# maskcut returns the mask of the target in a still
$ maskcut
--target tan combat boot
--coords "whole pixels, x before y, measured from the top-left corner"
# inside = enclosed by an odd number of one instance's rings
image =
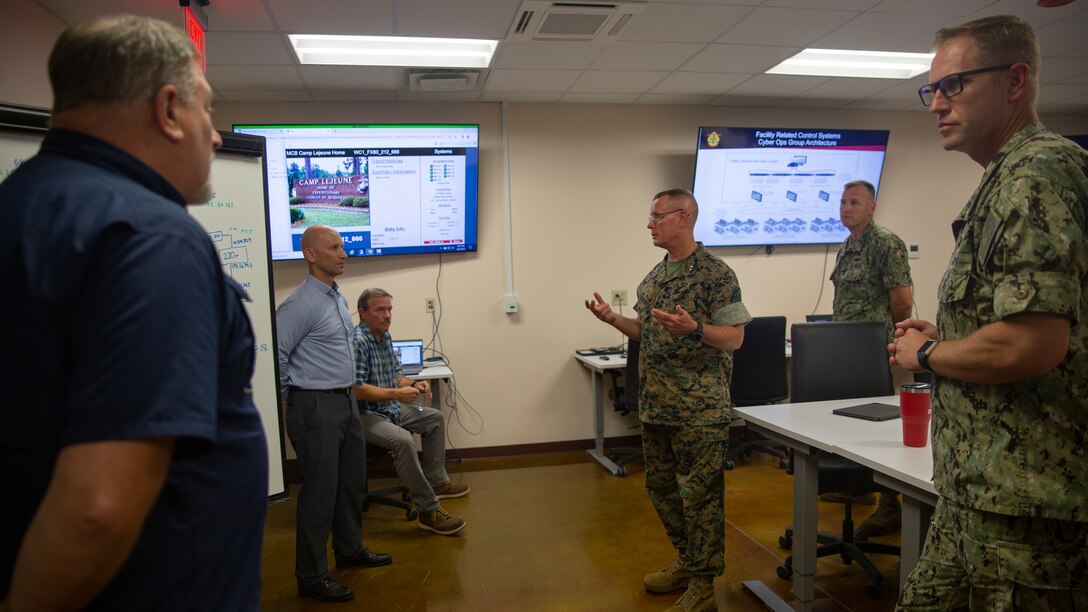
[[[855,533],[855,537],[881,536],[897,532],[901,529],[902,511],[897,494],[889,492],[881,492],[879,503],[876,511],[861,523]]]
[[[714,612],[718,610],[714,593],[712,577],[692,576],[688,585],[688,589],[684,594],[672,607],[668,608],[665,612]]]
[[[668,593],[687,586],[692,575],[686,568],[687,559],[681,554],[668,567],[661,571],[649,574],[644,579],[645,590],[652,593]]]

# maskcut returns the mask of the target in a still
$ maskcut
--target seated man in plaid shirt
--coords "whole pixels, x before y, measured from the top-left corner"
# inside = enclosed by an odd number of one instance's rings
[[[440,410],[413,404],[421,396],[431,398],[431,390],[428,381],[414,381],[404,375],[394,350],[389,329],[391,324],[392,296],[383,289],[369,288],[362,292],[358,301],[360,320],[353,333],[353,345],[356,369],[355,386],[367,442],[389,450],[393,456],[396,472],[408,490],[410,499],[419,511],[418,527],[442,535],[455,535],[465,526],[464,520],[445,511],[437,500],[465,496],[469,491],[467,484],[451,482],[444,467],[445,453],[445,423]],[[417,455],[412,433],[420,434],[422,441],[422,463]]]

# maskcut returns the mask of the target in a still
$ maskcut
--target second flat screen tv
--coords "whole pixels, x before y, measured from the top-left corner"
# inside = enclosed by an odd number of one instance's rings
[[[839,202],[844,184],[857,178],[871,182],[878,191],[889,134],[886,130],[844,130],[822,129],[700,127],[693,190],[700,208],[695,230],[695,238],[708,246],[744,246],[798,244],[834,244],[844,240],[850,232],[839,222]]]
[[[306,228],[316,224],[330,225],[340,232],[348,256],[374,256],[413,253],[467,252],[477,250],[479,128],[472,124],[418,124],[396,125],[343,124],[331,125],[282,124],[276,125],[234,125],[234,132],[263,136],[266,140],[266,171],[272,260],[303,259],[299,241]]]

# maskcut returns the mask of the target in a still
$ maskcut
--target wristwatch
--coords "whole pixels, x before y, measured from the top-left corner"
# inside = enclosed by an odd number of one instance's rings
[[[697,322],[695,330],[688,335],[689,338],[694,341],[699,342],[702,340],[704,331],[703,325],[701,322]]]
[[[929,364],[928,359],[929,355],[932,353],[939,341],[940,340],[926,340],[920,347],[917,353],[917,359],[921,367],[928,371],[933,372],[933,371]]]

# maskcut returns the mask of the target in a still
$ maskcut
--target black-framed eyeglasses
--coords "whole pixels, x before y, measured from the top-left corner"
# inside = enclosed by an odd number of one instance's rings
[[[950,98],[962,93],[964,86],[963,77],[987,72],[1007,70],[1012,67],[1015,63],[981,68],[950,74],[936,82],[924,85],[917,91],[924,106],[929,107],[932,103],[938,89],[945,98]]]
[[[656,224],[662,220],[666,216],[673,213],[682,211],[684,209],[680,208],[661,213],[650,213],[646,220],[651,223]]]

